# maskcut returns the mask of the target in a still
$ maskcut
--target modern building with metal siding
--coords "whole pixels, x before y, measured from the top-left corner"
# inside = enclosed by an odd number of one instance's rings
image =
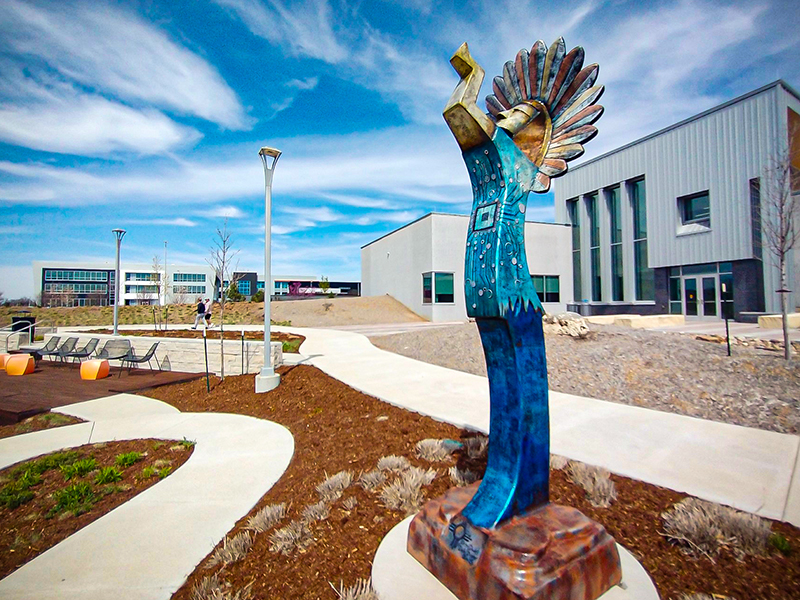
[[[733,304],[737,317],[743,312],[778,311],[778,270],[771,265],[771,255],[758,234],[758,219],[765,215],[757,186],[771,160],[787,140],[787,108],[800,114],[800,97],[781,80],[577,166],[554,182],[556,220],[578,224],[579,258],[575,270],[578,291],[573,308],[585,314],[682,312],[686,314],[722,315],[722,284],[733,278]],[[651,282],[637,292],[637,288],[632,185],[644,179],[647,267],[653,269]],[[612,250],[610,191],[619,185],[621,250]],[[622,255],[621,273],[612,272],[612,251]],[[790,287],[797,290],[794,260],[790,258]],[[599,235],[590,228],[594,214],[599,225]],[[796,291],[789,299],[792,308],[800,297]],[[614,294],[613,282],[622,293]],[[591,204],[595,193],[599,201]]]

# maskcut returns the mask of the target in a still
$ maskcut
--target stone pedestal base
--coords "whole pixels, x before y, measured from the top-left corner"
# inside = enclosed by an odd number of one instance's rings
[[[440,498],[428,502],[411,522],[407,544],[408,552],[461,600],[594,600],[621,581],[620,561],[615,542],[602,526],[592,521],[575,509],[551,504],[509,520],[493,530],[468,527],[458,521],[458,514],[472,498],[478,487],[476,483],[466,488],[453,488]]]

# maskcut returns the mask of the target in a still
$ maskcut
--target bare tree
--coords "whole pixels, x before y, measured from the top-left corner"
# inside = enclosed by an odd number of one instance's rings
[[[240,250],[234,250],[231,235],[227,230],[227,218],[222,229],[216,228],[216,237],[213,242],[207,262],[215,272],[215,276],[220,282],[220,295],[219,299],[220,309],[219,325],[220,333],[220,378],[224,382],[224,314],[228,288],[236,285],[237,279],[234,274],[238,268],[238,261],[233,262]]]
[[[779,140],[775,155],[770,158],[764,174],[764,188],[763,201],[766,212],[763,227],[765,242],[780,272],[780,296],[785,360],[791,360],[791,347],[788,330],[787,307],[788,282],[787,273],[787,261],[800,238],[800,120],[793,120],[790,112],[787,140]]]

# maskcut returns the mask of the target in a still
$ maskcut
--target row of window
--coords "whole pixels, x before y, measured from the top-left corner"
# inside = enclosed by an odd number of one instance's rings
[[[187,285],[185,286],[173,286],[173,294],[201,294],[201,295],[206,293],[206,286],[199,286]]]
[[[621,183],[583,196],[583,200],[589,223],[589,236],[590,298],[594,303],[603,301],[601,253],[601,224],[599,205],[601,194],[607,205],[609,217],[609,231],[611,262],[609,271],[611,276],[611,301],[625,301],[622,225]],[[632,213],[635,299],[639,301],[654,301],[654,273],[647,263],[647,224],[645,182],[643,178],[625,182]],[[578,301],[584,300],[582,268],[581,219],[580,199],[574,198],[567,202],[568,215],[572,229],[572,254],[574,299]]]
[[[423,273],[422,298],[423,304],[439,303],[454,303],[454,273],[438,272]],[[560,302],[560,284],[558,275],[530,275],[535,289],[541,302]]]
[[[160,273],[152,272],[127,272],[125,279],[127,281],[160,281],[161,277]]]
[[[206,274],[202,273],[173,273],[173,282],[206,282]]]
[[[55,307],[65,307],[88,306],[106,306],[108,303],[105,298],[99,298],[93,297],[85,298],[63,297],[51,297],[47,299],[47,306],[52,308]]]
[[[46,293],[63,294],[94,293],[107,293],[108,288],[107,284],[91,283],[47,283],[43,286]]]
[[[159,286],[155,285],[125,285],[125,294],[137,294],[141,293],[152,294],[157,294],[159,290]]]
[[[44,272],[45,281],[107,281],[109,277],[109,273],[105,271],[68,270],[56,270],[46,269]]]

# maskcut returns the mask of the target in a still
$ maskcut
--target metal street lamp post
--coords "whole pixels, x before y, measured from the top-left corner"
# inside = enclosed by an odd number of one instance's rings
[[[126,233],[126,230],[122,229],[113,229],[112,231],[116,237],[116,256],[115,279],[114,312],[114,322],[113,335],[118,335],[118,313],[120,289],[120,248],[122,239]]]
[[[272,361],[270,338],[270,303],[272,291],[271,270],[271,194],[272,182],[275,166],[282,152],[274,148],[262,147],[259,152],[264,169],[265,177],[265,258],[264,281],[264,364],[259,374],[255,379],[255,393],[264,393],[276,388],[280,380],[280,375],[275,373]]]

